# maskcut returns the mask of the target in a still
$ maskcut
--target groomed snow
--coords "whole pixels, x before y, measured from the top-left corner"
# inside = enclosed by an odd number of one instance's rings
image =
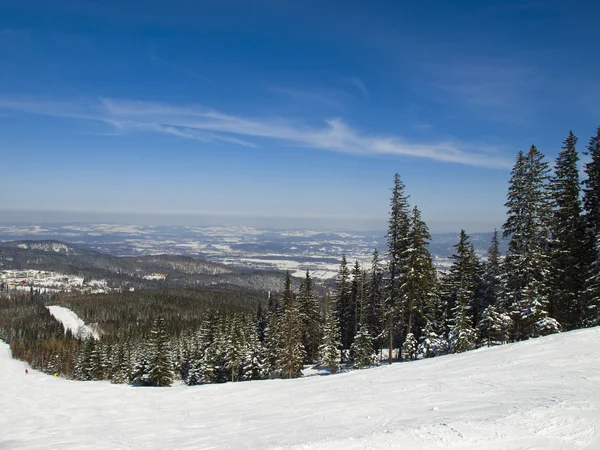
[[[8,346],[0,343],[0,448],[136,448],[245,449],[268,448],[325,449],[484,449],[525,448],[548,449],[600,449],[600,328],[593,328],[495,348],[331,376],[191,387],[141,388],[98,382],[76,382],[49,376],[33,371],[26,376],[24,363],[10,359]]]
[[[63,324],[65,330],[70,330],[73,336],[83,338],[81,339],[86,339],[92,336],[96,339],[100,339],[98,333],[89,326],[85,324],[83,320],[78,317],[76,313],[69,309],[56,305],[47,307],[51,315],[57,320]]]

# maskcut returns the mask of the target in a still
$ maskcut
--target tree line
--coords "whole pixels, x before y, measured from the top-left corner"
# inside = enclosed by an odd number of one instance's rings
[[[288,272],[281,294],[252,301],[242,292],[234,299],[210,293],[210,302],[200,291],[182,291],[178,293],[130,293],[60,300],[90,323],[102,323],[105,331],[101,340],[74,341],[73,350],[62,355],[72,360],[60,368],[63,374],[82,380],[103,379],[138,385],[167,386],[178,380],[190,385],[271,378],[297,378],[306,364],[316,364],[334,374],[343,367],[364,368],[380,363],[383,359],[408,361],[522,340],[599,324],[600,303],[600,127],[587,146],[588,162],[583,165],[584,181],[580,180],[577,138],[570,132],[552,169],[536,146],[518,154],[509,181],[506,207],[507,215],[501,231],[495,231],[486,258],[478,258],[466,230],[460,230],[449,270],[443,273],[435,270],[428,247],[431,238],[418,206],[411,206],[406,189],[398,173],[394,176],[387,234],[387,250],[383,256],[375,250],[368,268],[342,257],[333,292],[319,298],[309,271],[296,291]],[[509,240],[505,256],[500,251],[500,239]]]

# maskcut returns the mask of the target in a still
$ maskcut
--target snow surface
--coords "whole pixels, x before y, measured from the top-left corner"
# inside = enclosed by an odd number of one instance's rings
[[[190,387],[138,388],[101,382],[75,382],[32,371],[26,376],[24,363],[10,359],[8,345],[0,343],[0,448],[137,448],[246,449],[253,448],[336,449],[500,449],[508,448],[565,449],[600,449],[600,328],[592,328],[500,347],[330,376],[317,376],[296,380],[271,380]]]
[[[65,331],[70,330],[73,336],[85,339],[89,338],[91,336],[99,340],[99,334],[92,328],[84,323],[84,321],[78,317],[76,313],[69,309],[56,305],[47,307],[51,315],[57,320],[63,324]]]

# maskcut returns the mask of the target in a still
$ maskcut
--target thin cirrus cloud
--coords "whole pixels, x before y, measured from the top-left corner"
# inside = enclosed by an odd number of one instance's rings
[[[343,81],[345,81],[353,86],[361,92],[365,99],[370,100],[370,95],[364,83],[360,78],[356,77],[346,77],[348,78],[343,78]]]
[[[99,102],[88,104],[79,104],[10,100],[0,99],[0,109],[57,117],[103,122],[123,131],[147,131],[207,142],[223,141],[252,148],[259,145],[250,138],[258,138],[278,141],[290,146],[314,148],[331,151],[361,155],[407,156],[445,162],[495,168],[508,168],[512,164],[494,149],[489,149],[484,146],[468,145],[454,142],[414,143],[397,136],[382,136],[365,134],[354,129],[340,118],[326,120],[323,127],[312,127],[281,119],[254,119],[225,114],[215,110],[200,107],[176,106],[160,103],[99,98]]]

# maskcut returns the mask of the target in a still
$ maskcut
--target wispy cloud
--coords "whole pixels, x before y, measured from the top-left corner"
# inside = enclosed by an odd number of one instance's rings
[[[171,62],[161,58],[152,53],[148,54],[149,59],[155,62],[168,67],[174,70],[189,76],[196,79],[203,81],[207,83],[214,84],[214,81],[200,74],[195,71],[182,66]]]
[[[280,118],[249,118],[225,114],[212,109],[194,106],[176,106],[159,103],[102,98],[91,104],[73,104],[0,99],[0,109],[4,109],[58,117],[98,121],[109,124],[121,130],[148,131],[208,142],[223,141],[249,147],[257,146],[248,138],[258,138],[275,140],[289,146],[313,148],[362,155],[387,155],[404,156],[478,166],[506,168],[513,164],[492,148],[449,141],[426,143],[415,143],[401,137],[370,134],[358,131],[339,118],[327,120],[322,127],[313,127]]]
[[[370,95],[364,83],[360,78],[356,77],[347,77],[341,79],[346,82],[349,83],[361,92],[365,99],[369,100],[370,99]]]
[[[455,61],[430,64],[425,67],[428,81],[428,86],[435,100],[455,105],[461,105],[480,115],[489,119],[514,123],[525,121],[531,117],[536,105],[536,93],[544,84],[544,78],[532,67],[505,60],[495,60],[485,61]]]
[[[337,108],[343,107],[345,101],[343,93],[335,90],[314,88],[310,89],[302,88],[289,87],[274,85],[276,86],[269,86],[268,91],[280,95],[288,97],[293,100],[312,104],[313,105],[320,105],[328,107]]]

